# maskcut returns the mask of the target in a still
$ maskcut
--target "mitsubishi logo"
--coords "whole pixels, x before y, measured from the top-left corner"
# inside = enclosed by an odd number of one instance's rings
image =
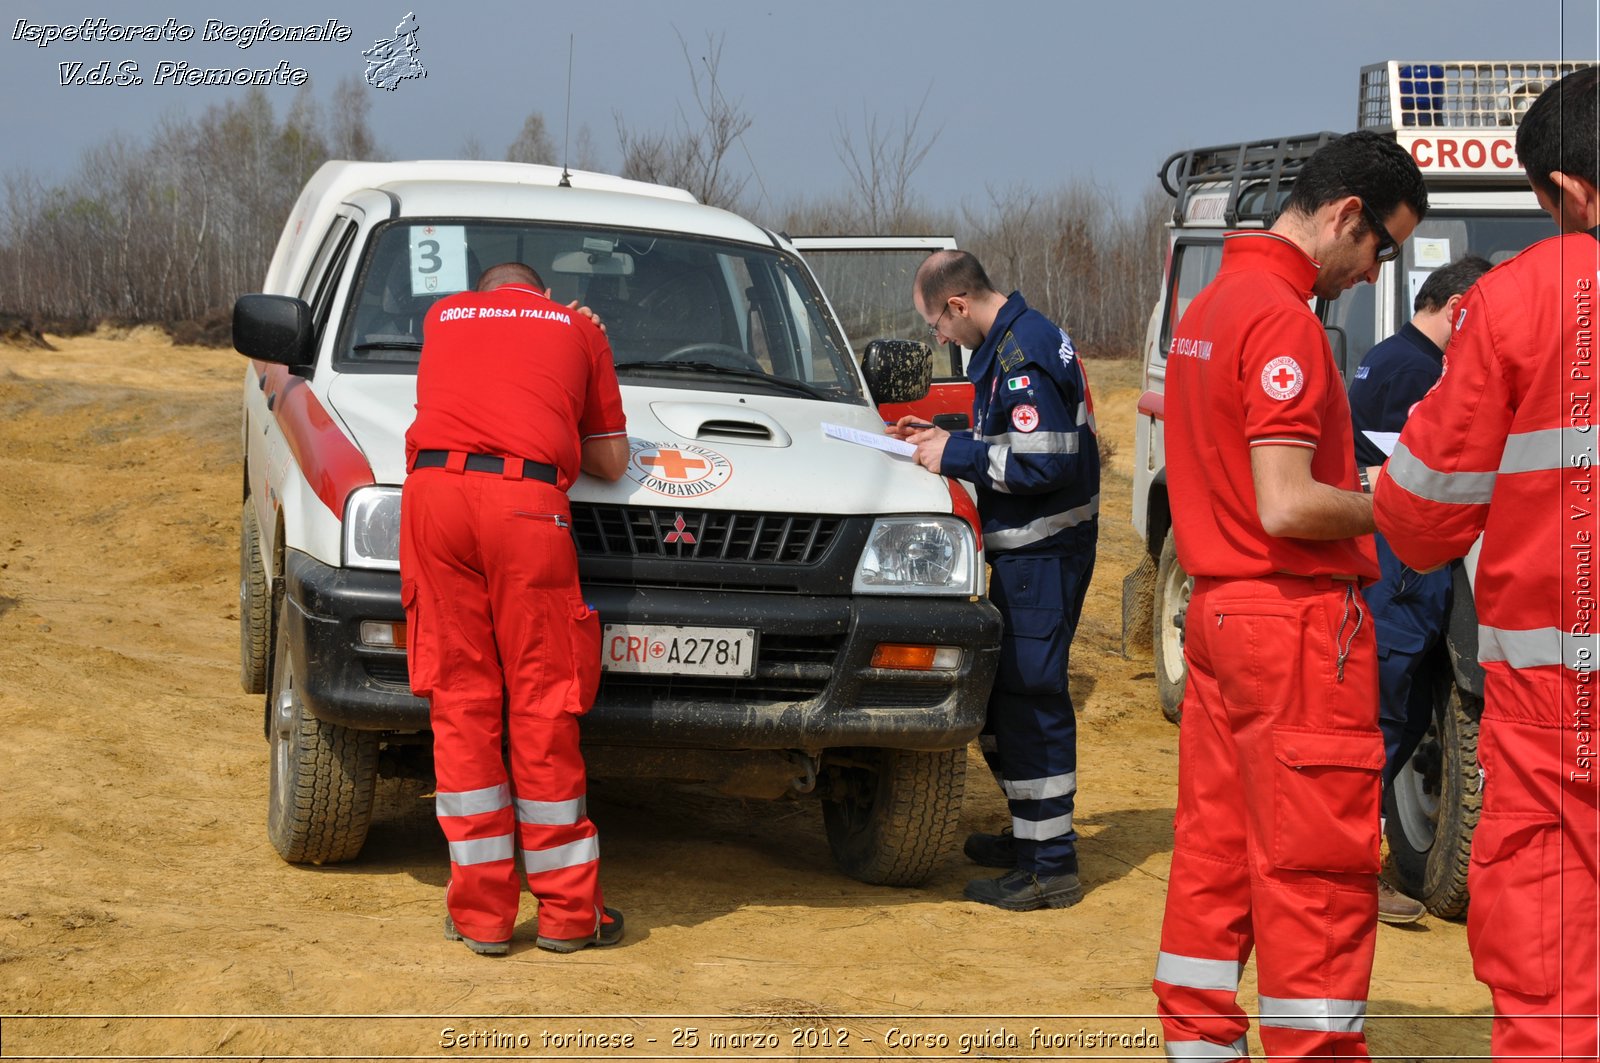
[[[694,534],[686,529],[686,523],[681,512],[676,514],[676,516],[672,531],[668,532],[662,541],[667,544],[680,543],[691,545],[695,544],[697,540]]]

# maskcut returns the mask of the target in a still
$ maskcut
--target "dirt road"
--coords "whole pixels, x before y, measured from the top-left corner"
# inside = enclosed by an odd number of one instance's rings
[[[1074,656],[1081,739],[1078,817],[1087,898],[1071,910],[1008,915],[961,900],[962,883],[981,872],[954,852],[926,889],[869,888],[833,872],[815,804],[742,802],[664,785],[595,782],[590,811],[602,830],[607,900],[628,914],[626,944],[563,958],[523,945],[499,961],[474,956],[441,938],[446,849],[421,793],[384,782],[384,811],[359,862],[323,870],[285,865],[265,840],[266,758],[260,698],[241,695],[237,678],[238,396],[245,364],[232,352],[170,347],[159,334],[54,339],[56,353],[0,347],[0,794],[0,1056],[321,1056],[325,1057],[820,1058],[839,1056],[1042,1058],[1159,1058],[1150,987],[1170,853],[1177,734],[1156,711],[1149,656],[1120,657],[1119,583],[1138,555],[1127,517],[1137,365],[1091,363],[1103,435],[1119,448],[1105,487],[1101,556]],[[1463,926],[1431,919],[1413,928],[1381,928],[1368,1027],[1373,1054],[1414,1061],[1488,1052],[1488,995],[1471,977]],[[1005,807],[974,753],[963,826],[994,829]],[[1252,970],[1243,1006],[1254,1009]],[[531,905],[518,937],[531,937]]]

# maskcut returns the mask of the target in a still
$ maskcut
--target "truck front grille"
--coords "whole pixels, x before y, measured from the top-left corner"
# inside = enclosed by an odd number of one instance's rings
[[[576,503],[572,505],[573,528],[579,556],[594,558],[659,558],[668,560],[803,565],[815,564],[826,552],[843,523],[839,517]]]

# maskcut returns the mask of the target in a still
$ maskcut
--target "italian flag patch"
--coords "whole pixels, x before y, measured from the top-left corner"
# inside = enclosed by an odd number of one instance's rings
[[[1031,386],[1031,380],[1029,376],[1025,375],[1021,375],[1008,380],[1008,389],[1012,391],[1022,390]]]

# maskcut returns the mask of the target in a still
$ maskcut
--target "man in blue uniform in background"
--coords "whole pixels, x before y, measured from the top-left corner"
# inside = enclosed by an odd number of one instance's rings
[[[1099,456],[1087,378],[1068,334],[1028,306],[1019,292],[1005,297],[995,290],[977,258],[964,251],[939,251],[923,262],[914,281],[913,303],[940,344],[954,341],[975,350],[967,373],[975,386],[972,434],[954,436],[939,428],[914,428],[910,417],[902,418],[888,433],[917,444],[916,461],[932,471],[974,483],[984,543],[991,570],[990,594],[1004,621],[1000,661],[980,745],[1010,805],[1011,827],[999,834],[973,834],[964,850],[979,865],[1006,869],[1004,876],[971,880],[963,893],[971,900],[1015,911],[1068,907],[1082,898],[1072,818],[1076,789],[1076,727],[1067,674],[1070,647],[1093,568],[1098,522]]]
[[[1379,657],[1379,724],[1385,741],[1385,793],[1426,732],[1432,715],[1431,677],[1422,665],[1441,637],[1449,614],[1452,578],[1450,565],[1420,575],[1397,559],[1382,534],[1375,536],[1382,577],[1362,592],[1374,618]],[[1391,337],[1371,349],[1351,380],[1349,391],[1357,464],[1362,470],[1383,465],[1386,455],[1364,432],[1400,433],[1412,409],[1439,380],[1457,308],[1467,290],[1491,267],[1482,257],[1468,255],[1429,274],[1415,296],[1413,318]],[[1413,922],[1424,914],[1424,906],[1379,878],[1379,919],[1394,924]]]

